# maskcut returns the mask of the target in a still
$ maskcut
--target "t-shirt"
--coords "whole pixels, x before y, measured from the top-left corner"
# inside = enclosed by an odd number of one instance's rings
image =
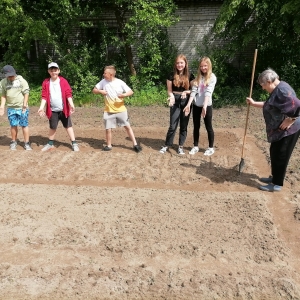
[[[63,104],[61,88],[60,84],[60,80],[58,77],[57,80],[53,81],[50,78],[50,106],[52,111],[56,112],[63,111]]]
[[[2,79],[0,83],[0,95],[6,97],[6,103],[7,107],[16,109],[20,109],[23,107],[24,97],[25,94],[29,94],[29,86],[27,82],[21,75],[17,75],[14,81],[11,81],[6,78]]]
[[[104,111],[106,112],[113,113],[117,113],[122,112],[127,110],[124,104],[124,102],[123,98],[119,98],[118,95],[125,93],[131,90],[129,86],[123,81],[121,79],[115,78],[111,81],[107,81],[106,79],[102,79],[99,83],[97,83],[95,87],[99,90],[103,90],[107,91],[107,95],[104,96],[105,100],[105,107]]]
[[[174,79],[174,75],[172,72],[167,79],[167,80],[172,81],[172,92],[182,92],[186,90],[188,90],[183,87],[183,86],[178,87],[174,85],[173,81]],[[193,74],[190,74],[189,77],[189,82],[190,82],[195,78]]]

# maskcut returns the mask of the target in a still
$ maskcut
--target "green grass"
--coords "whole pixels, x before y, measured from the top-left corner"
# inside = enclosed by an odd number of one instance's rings
[[[165,85],[151,87],[145,90],[135,90],[133,95],[125,99],[125,104],[129,106],[140,106],[142,107],[159,105],[162,106],[167,106],[167,91]],[[219,108],[234,105],[240,106],[246,105],[246,99],[249,95],[249,88],[237,86],[235,87],[219,87],[217,86],[213,95],[213,99],[214,107]],[[83,107],[90,106],[98,106],[103,104],[103,97],[100,95],[95,95],[91,92],[87,94],[78,93],[73,95],[75,106]],[[41,89],[40,85],[35,87],[31,87],[29,102],[30,106],[39,106],[41,99]],[[264,101],[267,99],[268,95],[260,89],[253,89],[252,98],[258,101]]]

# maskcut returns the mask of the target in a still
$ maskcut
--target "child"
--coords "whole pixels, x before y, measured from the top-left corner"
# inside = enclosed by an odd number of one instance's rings
[[[180,128],[179,131],[179,140],[178,155],[184,155],[183,146],[187,136],[187,131],[189,120],[190,114],[186,114],[183,110],[187,103],[189,98],[190,90],[190,82],[194,79],[194,75],[189,72],[188,62],[185,55],[181,54],[176,57],[173,68],[173,72],[169,76],[167,79],[167,90],[169,98],[168,98],[170,109],[170,123],[168,131],[166,136],[165,145],[161,148],[159,152],[163,154],[167,152],[170,146],[172,146],[178,124]]]
[[[11,128],[11,134],[12,140],[10,143],[10,150],[16,150],[17,146],[17,142],[18,126],[21,126],[22,128],[24,139],[24,150],[32,150],[29,140],[28,118],[29,112],[28,106],[29,92],[29,86],[26,80],[21,76],[16,74],[15,69],[11,65],[7,65],[3,67],[2,72],[6,78],[2,79],[0,83],[1,102],[0,111],[0,115],[3,116],[5,104],[7,104],[7,113]]]
[[[95,94],[102,94],[105,99],[105,106],[104,113],[103,117],[106,131],[106,141],[107,145],[103,149],[103,151],[108,151],[112,150],[112,128],[116,128],[116,125],[123,126],[126,130],[129,137],[133,143],[133,147],[134,151],[139,152],[143,150],[137,143],[132,129],[129,122],[127,110],[124,104],[124,98],[132,95],[133,92],[128,86],[125,82],[115,77],[116,73],[116,70],[114,66],[106,66],[104,70],[104,79],[97,83],[92,92]]]
[[[61,76],[59,76],[60,72],[58,64],[53,62],[48,65],[48,71],[50,78],[45,79],[42,84],[42,91],[41,96],[42,98],[40,107],[38,111],[40,116],[45,116],[44,108],[46,104],[46,115],[49,120],[49,140],[47,144],[43,147],[41,151],[46,151],[54,149],[54,139],[58,125],[58,122],[61,121],[69,136],[72,144],[72,151],[80,151],[77,142],[76,142],[71,120],[71,114],[74,113],[75,109],[72,97],[72,91],[70,86],[67,80]]]
[[[194,146],[188,154],[195,155],[199,151],[198,142],[199,144],[200,129],[201,115],[204,119],[204,123],[207,131],[209,146],[204,153],[205,156],[210,156],[214,154],[214,131],[212,125],[212,96],[215,86],[217,79],[214,73],[212,73],[212,65],[211,61],[208,57],[204,57],[200,60],[198,69],[197,76],[192,85],[192,90],[189,101],[187,105],[184,109],[185,113],[188,114],[190,113],[190,107],[192,102],[194,101],[193,106],[193,117],[194,131],[193,129]]]

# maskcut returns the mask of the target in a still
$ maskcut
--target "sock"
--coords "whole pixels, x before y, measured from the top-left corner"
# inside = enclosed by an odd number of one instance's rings
[[[54,140],[49,140],[48,143],[49,145],[53,145],[54,144]]]
[[[72,141],[72,146],[73,144],[77,144],[77,143],[76,140]]]

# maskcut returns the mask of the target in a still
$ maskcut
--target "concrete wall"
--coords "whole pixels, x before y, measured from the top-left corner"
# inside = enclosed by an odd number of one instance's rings
[[[168,29],[170,41],[179,47],[180,52],[187,56],[188,60],[191,61],[198,58],[196,52],[196,44],[201,43],[204,35],[206,35],[213,25],[216,19],[222,4],[221,2],[204,1],[202,2],[192,2],[184,3],[182,2],[178,4],[177,14],[180,18],[180,21]]]

